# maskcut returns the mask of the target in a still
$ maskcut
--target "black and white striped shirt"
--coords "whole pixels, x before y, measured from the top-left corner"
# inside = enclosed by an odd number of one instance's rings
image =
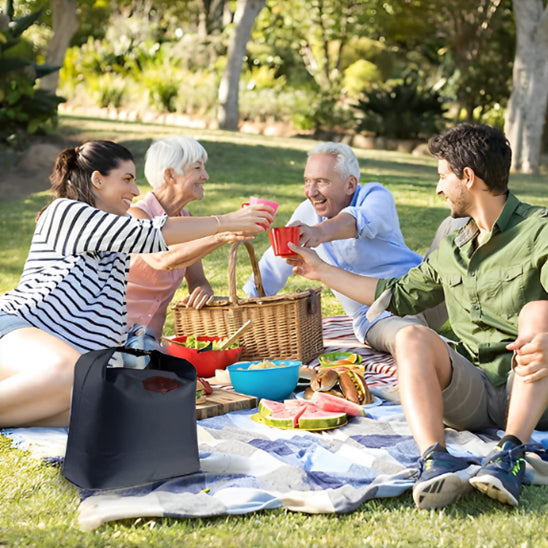
[[[130,253],[155,252],[168,250],[161,230],[168,216],[144,220],[108,213],[83,202],[62,198],[52,202],[42,214],[37,224],[26,263],[17,288],[0,297],[0,311],[19,315],[36,327],[60,337],[82,352],[122,344],[126,337],[126,310],[125,295]]]

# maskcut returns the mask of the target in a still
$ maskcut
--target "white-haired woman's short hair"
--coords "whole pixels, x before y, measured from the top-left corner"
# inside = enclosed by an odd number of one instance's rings
[[[154,190],[164,184],[164,173],[167,168],[173,168],[177,174],[182,174],[185,168],[197,161],[201,161],[206,162],[208,158],[207,151],[196,139],[184,136],[170,136],[168,137],[156,140],[151,144],[146,153],[145,158],[144,172],[147,180]]]
[[[359,163],[351,147],[343,143],[333,142],[325,142],[317,145],[308,152],[308,156],[311,156],[315,154],[328,154],[336,157],[335,170],[345,179],[350,176],[354,176],[359,183],[360,177],[360,168]]]

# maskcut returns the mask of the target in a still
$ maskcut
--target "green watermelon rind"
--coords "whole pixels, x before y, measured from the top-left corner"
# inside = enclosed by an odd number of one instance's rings
[[[293,417],[281,418],[277,417],[273,417],[269,415],[270,416],[264,416],[264,423],[269,426],[287,429],[294,429],[293,421]]]
[[[257,423],[286,430],[295,430],[318,431],[322,431],[337,428],[346,425],[349,419],[346,417],[344,421],[337,424],[333,424],[329,426],[326,425],[326,419],[307,419],[307,423],[314,421],[320,425],[315,427],[311,425],[304,427],[300,425],[297,429],[292,425],[292,421],[289,419],[282,419],[288,423],[291,423],[291,426],[285,426],[278,424],[282,420],[272,421],[258,413],[251,416],[252,420]]]
[[[304,417],[299,417],[299,428],[305,430],[322,430],[344,426],[348,421],[348,416],[344,413],[340,413],[342,414],[331,417],[312,418]]]

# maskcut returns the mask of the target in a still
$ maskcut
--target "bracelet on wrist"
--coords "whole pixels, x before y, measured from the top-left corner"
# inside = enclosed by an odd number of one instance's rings
[[[216,233],[218,233],[220,231],[221,227],[221,221],[218,215],[213,215],[214,218],[216,222]]]

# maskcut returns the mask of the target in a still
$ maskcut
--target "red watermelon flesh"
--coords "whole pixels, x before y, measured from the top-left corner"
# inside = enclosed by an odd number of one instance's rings
[[[284,400],[283,405],[285,409],[292,410],[300,410],[300,409],[309,407],[312,404],[308,401],[297,399],[287,399],[289,400]]]
[[[314,392],[310,401],[312,403],[322,410],[337,413],[345,413],[350,416],[365,416],[365,412],[362,406],[359,405],[342,398],[323,392]]]
[[[259,403],[259,413],[263,416],[267,416],[273,413],[283,411],[285,410],[284,404],[280,402],[266,399],[261,399]]]
[[[283,404],[267,400],[261,400],[259,404],[259,412],[265,425],[283,428],[290,428],[314,430],[319,430],[341,426],[347,423],[347,413],[339,411],[325,411],[310,401],[296,400],[285,400]]]

